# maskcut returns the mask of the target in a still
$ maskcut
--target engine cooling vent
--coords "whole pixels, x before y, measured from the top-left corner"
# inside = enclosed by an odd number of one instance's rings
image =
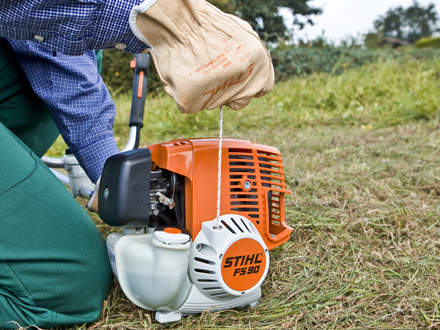
[[[238,296],[251,292],[260,285],[266,276],[269,262],[268,250],[255,225],[245,217],[233,214],[220,216],[220,229],[217,228],[217,220],[204,222],[201,231],[194,241],[191,249],[189,271],[191,280],[205,296],[218,300]]]
[[[228,152],[229,172],[230,192],[230,210],[233,212],[237,212],[243,214],[252,219],[258,224],[260,220],[260,207],[257,192],[258,192],[257,181],[257,168],[252,150],[248,149],[229,149]]]
[[[240,214],[253,221],[260,231],[267,242],[274,242],[268,245],[270,249],[280,244],[287,237],[291,230],[284,222],[284,195],[289,192],[286,188],[283,165],[281,155],[257,149],[243,149],[229,148],[227,157],[230,192],[229,193],[229,202],[230,212]]]
[[[258,234],[258,232],[254,226],[249,225],[249,221],[244,219],[243,217],[229,217],[229,219],[219,221],[230,233],[234,234],[253,234],[257,232]]]
[[[257,152],[260,177],[262,186],[270,189],[267,193],[270,232],[274,235],[285,229],[282,223],[284,216],[281,212],[284,208],[282,204],[284,202],[283,197],[286,192],[286,186],[285,182],[281,156],[275,154],[259,151]]]

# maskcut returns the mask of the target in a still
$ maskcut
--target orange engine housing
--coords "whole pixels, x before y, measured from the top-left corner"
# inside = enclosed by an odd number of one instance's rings
[[[268,248],[273,249],[288,240],[293,229],[285,223],[284,204],[284,195],[290,193],[286,188],[282,160],[279,150],[273,147],[252,143],[248,141],[224,139],[222,150],[221,205],[221,214],[228,214],[232,213],[242,215],[252,221],[259,231]],[[176,173],[185,177],[185,222],[186,230],[195,238],[201,229],[201,222],[216,218],[217,199],[218,147],[219,143],[218,139],[182,139],[154,145],[147,147],[151,150],[153,164],[163,169]]]

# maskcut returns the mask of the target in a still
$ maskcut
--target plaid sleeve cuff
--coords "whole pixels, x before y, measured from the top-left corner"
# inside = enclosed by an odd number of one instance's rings
[[[96,142],[84,148],[79,150],[74,153],[77,159],[91,180],[96,183],[96,182],[101,175],[106,160],[111,156],[119,152],[119,150],[113,137],[108,137],[104,139]]]
[[[140,53],[147,49],[148,45],[138,39],[133,33],[130,28],[129,21],[132,8],[143,2],[143,0],[111,0],[103,2],[103,6],[96,24],[95,36],[92,36],[92,48],[98,49],[107,48],[117,48],[135,54]],[[99,35],[99,40],[95,38]]]

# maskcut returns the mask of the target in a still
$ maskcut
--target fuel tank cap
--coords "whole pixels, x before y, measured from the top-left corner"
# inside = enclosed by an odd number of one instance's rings
[[[171,227],[167,227],[162,230],[155,230],[152,237],[159,241],[166,244],[184,244],[190,241],[190,236],[187,234],[183,233],[181,229]]]

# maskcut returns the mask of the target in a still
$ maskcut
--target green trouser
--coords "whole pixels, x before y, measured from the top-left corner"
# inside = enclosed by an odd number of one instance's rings
[[[47,150],[59,134],[44,104],[34,95],[4,40],[0,40],[0,244],[0,328],[35,325],[41,327],[49,327],[95,321],[100,315],[103,301],[106,297],[111,281],[111,273],[104,243],[93,222],[65,188],[39,159]]]

